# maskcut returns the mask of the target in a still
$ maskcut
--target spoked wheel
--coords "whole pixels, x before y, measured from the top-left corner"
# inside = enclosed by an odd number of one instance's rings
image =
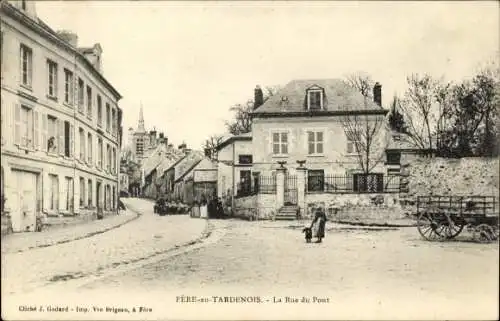
[[[497,240],[498,236],[497,231],[491,226],[487,224],[481,224],[476,227],[475,228],[473,232],[473,237],[477,242],[484,243],[489,243],[494,241]]]
[[[428,213],[424,213],[419,216],[417,222],[417,226],[418,230],[422,237],[429,241],[438,241],[446,239],[446,234],[444,232],[445,227],[446,227],[443,223],[436,219],[434,215]]]
[[[447,239],[452,239],[459,235],[462,231],[465,226],[465,222],[457,221],[450,220],[449,219],[448,222],[443,223],[445,224],[443,230],[443,236]]]

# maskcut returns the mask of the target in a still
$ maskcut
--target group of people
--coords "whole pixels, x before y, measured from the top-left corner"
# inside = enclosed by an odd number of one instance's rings
[[[200,203],[201,207],[200,209],[202,218],[223,218],[224,216],[224,210],[221,198],[215,196],[207,200],[204,196],[203,196]]]

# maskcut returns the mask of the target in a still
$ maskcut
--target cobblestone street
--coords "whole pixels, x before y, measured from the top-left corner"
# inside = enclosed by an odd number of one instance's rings
[[[2,253],[2,293],[15,293],[24,292],[56,282],[68,280],[105,272],[120,265],[141,260],[158,254],[175,247],[191,242],[200,237],[206,227],[206,222],[199,220],[191,220],[185,215],[161,217],[152,213],[152,202],[139,199],[129,199],[125,201],[127,206],[144,214],[137,219],[103,233],[48,247],[42,247],[24,251],[19,253]],[[37,238],[43,237],[66,240],[66,235],[72,231],[84,235],[83,231],[87,229],[89,233],[95,233],[97,221],[90,224],[71,228],[32,234]],[[9,244],[14,248],[24,248],[12,240]],[[20,235],[13,235],[18,238],[22,236],[28,239],[31,235]],[[104,225],[112,223],[102,221]]]
[[[468,241],[466,234],[461,241],[454,242],[432,243],[421,240],[416,228],[390,229],[372,229],[352,228],[331,224],[326,238],[322,244],[305,243],[299,227],[283,222],[256,222],[232,221],[218,242],[148,266],[87,285],[84,289],[144,292],[177,292],[188,295],[190,290],[208,293],[224,293],[271,295],[294,295],[299,296],[307,294],[329,297],[332,304],[327,306],[328,314],[318,314],[317,317],[348,318],[371,318],[375,315],[388,318],[413,318],[452,317],[471,318],[496,316],[498,312],[498,244],[477,244]],[[357,311],[356,304],[363,304],[363,309]],[[345,312],[345,307],[350,305],[349,312]],[[294,311],[297,307],[288,306]]]
[[[210,220],[194,219],[184,215],[162,217],[152,214],[150,202],[130,199],[128,206],[145,213],[134,221],[104,233],[59,245],[3,255],[2,293],[13,293],[8,299],[31,303],[30,298],[48,298],[59,304],[65,299],[80,306],[71,316],[83,319],[104,318],[102,314],[91,314],[92,307],[101,301],[110,306],[127,306],[128,302],[154,307],[156,314],[140,315],[140,319],[168,318],[199,319],[202,314],[217,319],[235,319],[242,315],[257,318],[282,318],[316,319],[320,318],[361,319],[416,319],[495,318],[498,314],[498,244],[479,244],[471,242],[466,234],[459,241],[435,243],[423,241],[415,228],[366,228],[328,223],[326,239],[321,244],[305,243],[300,227],[309,222],[270,221]],[[178,303],[179,296],[261,296],[266,303],[282,299],[284,304],[269,304],[263,311],[252,304],[218,306],[199,304],[195,306]],[[321,304],[304,306],[286,303],[289,299],[307,297]],[[121,314],[115,317],[122,319],[138,319],[132,314]],[[39,319],[41,314],[22,314],[25,319]]]

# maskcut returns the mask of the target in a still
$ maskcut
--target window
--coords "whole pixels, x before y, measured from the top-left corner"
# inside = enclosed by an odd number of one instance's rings
[[[399,165],[400,163],[401,156],[401,152],[397,151],[386,151],[386,164],[389,165]]]
[[[106,165],[106,170],[109,172],[111,169],[111,149],[109,144],[106,144],[106,156],[107,160]]]
[[[34,148],[34,144],[33,139],[34,135],[33,112],[31,108],[21,105],[20,108],[16,108],[15,112],[16,112],[15,136],[15,140],[17,144],[21,147],[26,148]]]
[[[85,199],[86,195],[85,190],[85,179],[82,177],[80,177],[79,186],[80,186],[79,203],[80,207],[84,207]]]
[[[383,192],[383,174],[377,173],[371,173],[367,174],[360,173],[353,174],[353,191],[363,193],[376,192]]]
[[[89,178],[87,187],[88,197],[88,201],[87,199],[88,203],[87,204],[89,207],[92,206],[92,197],[93,193],[92,186],[92,180],[90,179]]]
[[[65,91],[64,102],[67,104],[72,105],[73,103],[73,97],[74,93],[73,84],[73,74],[70,70],[64,69],[65,79]]]
[[[84,81],[80,78],[78,78],[78,111],[83,114],[84,112],[84,106],[85,90]]]
[[[106,130],[109,134],[110,130],[110,122],[111,114],[110,107],[109,103],[106,103]]]
[[[321,90],[309,90],[307,94],[308,109],[311,110],[319,110],[323,109],[323,91]]]
[[[73,202],[74,198],[73,187],[73,178],[69,177],[65,177],[65,186],[66,190],[65,199],[65,210],[71,212],[73,209]]]
[[[50,153],[57,153],[58,151],[58,135],[57,130],[58,128],[57,123],[57,119],[54,117],[49,115],[47,116],[48,122],[48,134],[47,147],[47,151]]]
[[[347,145],[346,150],[348,154],[356,154],[356,145],[355,140],[348,138],[347,139]]]
[[[307,181],[308,191],[313,192],[320,192],[324,191],[324,182],[325,178],[324,174],[324,170],[309,170],[308,173]]]
[[[57,98],[57,92],[58,76],[57,78],[58,72],[58,64],[50,60],[47,60],[48,80],[48,90],[47,95],[51,98]]]
[[[49,196],[50,204],[49,209],[53,211],[57,210],[59,207],[59,184],[58,177],[57,175],[49,174],[49,185],[50,183]]]
[[[252,155],[239,155],[239,164],[252,164]]]
[[[85,161],[86,157],[85,152],[86,145],[85,138],[85,133],[83,129],[81,128],[79,128],[79,139],[80,147],[79,154],[79,158],[81,161]]]
[[[114,147],[112,150],[112,173],[115,174],[116,174],[116,150]]]
[[[97,125],[100,127],[102,127],[102,99],[100,95],[97,95]]]
[[[309,131],[307,132],[308,138],[308,154],[323,154],[323,132],[319,132]]]
[[[92,88],[89,86],[88,85],[86,90],[87,94],[87,118],[92,119],[92,111],[93,113],[92,106]]]
[[[89,165],[92,164],[92,152],[93,150],[92,137],[91,133],[88,133],[87,138],[88,149],[87,150],[88,163]]]
[[[103,149],[103,142],[101,138],[98,138],[98,166],[101,170],[102,169]]]
[[[21,2],[21,6],[22,10],[26,10],[27,6],[26,5],[26,0],[22,0]]]
[[[277,132],[272,134],[273,154],[277,155],[280,154],[288,154],[288,133],[284,132]]]
[[[112,109],[111,118],[111,131],[114,136],[116,136],[117,132],[116,116],[116,112],[115,108]]]
[[[32,74],[33,70],[32,59],[32,50],[28,47],[24,45],[21,45],[20,48],[21,70],[21,84],[23,85],[31,88],[32,82]]]
[[[72,147],[73,137],[72,126],[69,121],[64,121],[64,156],[69,157],[73,156],[72,155],[71,151]]]

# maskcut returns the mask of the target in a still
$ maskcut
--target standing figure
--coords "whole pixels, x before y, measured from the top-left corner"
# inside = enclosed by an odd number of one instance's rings
[[[317,238],[316,244],[317,243],[321,243],[323,238],[325,237],[325,228],[326,222],[327,220],[326,215],[322,209],[321,208],[316,210],[314,219],[313,220],[310,227],[313,233],[313,236]]]

